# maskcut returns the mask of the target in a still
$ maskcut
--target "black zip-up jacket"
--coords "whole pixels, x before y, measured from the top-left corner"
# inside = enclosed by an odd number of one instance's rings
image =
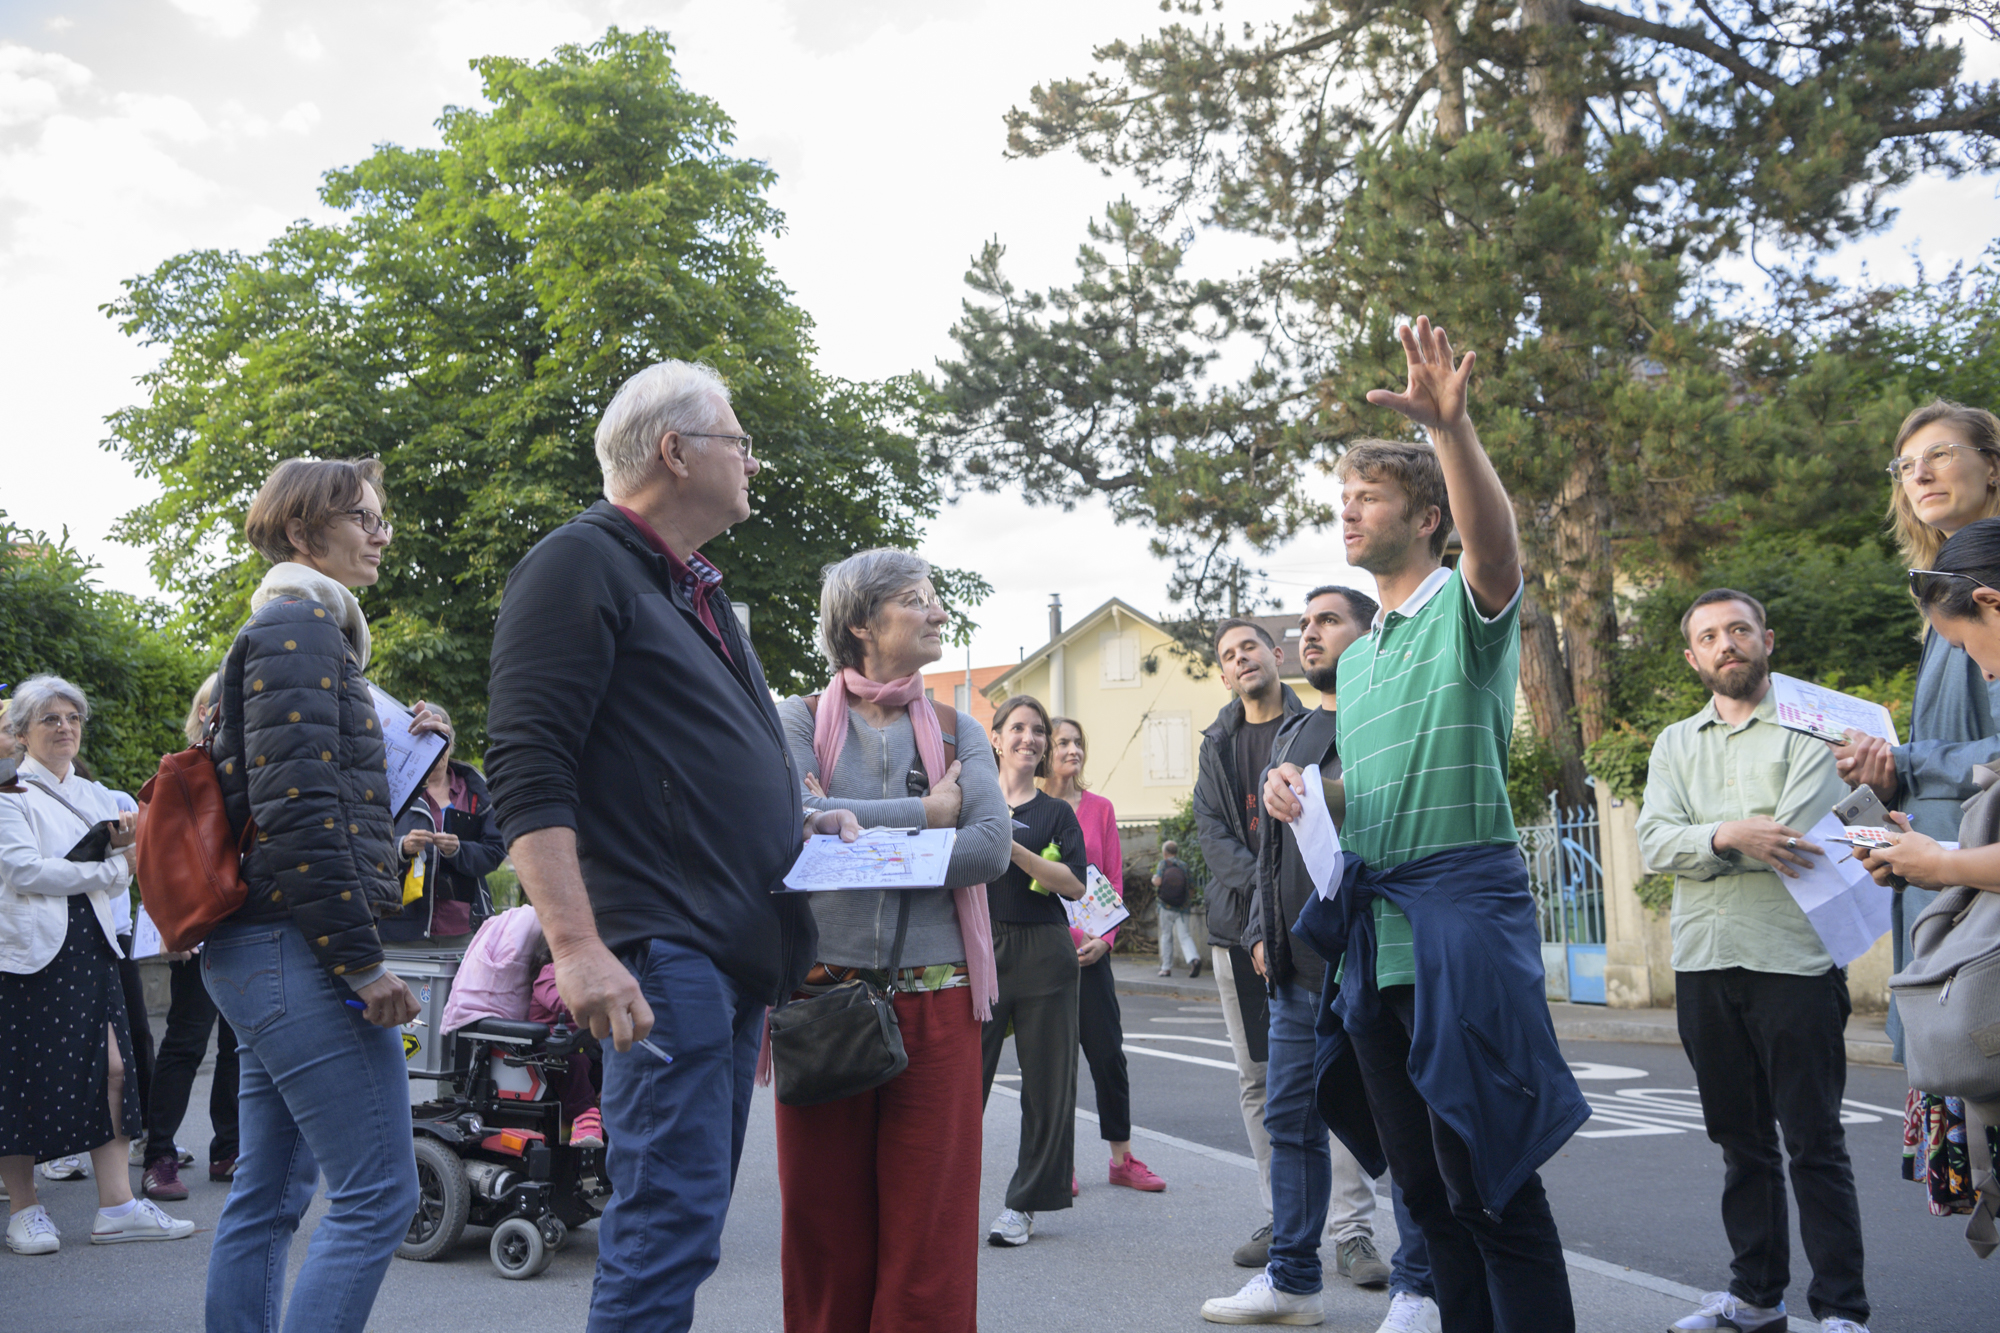
[[[802,845],[803,789],[760,665],[720,590],[708,602],[729,656],[719,651],[667,563],[615,507],[601,501],[539,542],[510,573],[494,635],[485,770],[506,842],[545,827],[572,827],[599,935],[615,953],[661,938],[699,950],[752,995],[773,1004],[800,985],[816,951],[816,929],[802,896],[772,896]]]
[[[469,930],[475,931],[493,912],[486,879],[506,858],[506,846],[493,813],[488,788],[482,776],[470,766],[454,760],[449,765],[451,772],[464,780],[467,790],[466,808],[445,810],[444,832],[460,837],[460,847],[456,856],[444,857],[434,847],[426,850],[424,894],[377,924],[381,938],[388,943],[418,942],[430,937],[438,902],[465,902],[471,906]],[[421,793],[413,799],[395,825],[399,882],[408,873],[412,858],[402,856],[402,839],[412,830],[438,831]]]
[[[1257,874],[1250,915],[1241,943],[1247,948],[1258,942],[1265,943],[1265,977],[1268,991],[1295,978],[1301,988],[1316,995],[1321,991],[1326,966],[1312,946],[1290,929],[1311,895],[1311,889],[1287,895],[1281,867],[1284,845],[1293,836],[1285,825],[1274,823],[1263,841],[1257,861]],[[1287,762],[1300,762],[1290,753],[1313,709],[1284,716],[1274,740],[1269,770]],[[1342,771],[1336,758],[1331,769],[1322,768],[1323,782],[1338,782]]]
[[[1245,793],[1239,790],[1234,770],[1233,738],[1244,722],[1245,710],[1241,698],[1231,698],[1203,734],[1192,804],[1203,857],[1212,879],[1207,890],[1207,934],[1212,943],[1230,946],[1242,944],[1256,879],[1256,860],[1248,845],[1248,830],[1243,816]],[[1284,717],[1303,712],[1305,707],[1288,685],[1281,685]]]
[[[375,918],[398,909],[400,890],[387,787],[386,752],[368,684],[348,639],[324,605],[289,595],[265,603],[239,632],[224,660],[219,687],[221,718],[212,753],[231,826],[239,838],[254,813],[258,833],[241,860],[247,900],[231,920],[296,922],[322,965],[340,978],[363,974],[383,962]]]

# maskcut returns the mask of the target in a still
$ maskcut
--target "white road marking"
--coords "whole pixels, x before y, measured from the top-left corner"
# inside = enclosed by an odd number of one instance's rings
[[[1175,1034],[1130,1033],[1125,1034],[1126,1040],[1173,1041],[1200,1044],[1218,1047],[1225,1049],[1233,1049],[1232,1043],[1228,1040]]]
[[[1149,1020],[1154,1023],[1169,1024],[1215,1025],[1224,1025],[1225,1021],[1222,1017],[1204,1018],[1170,1017],[1154,1017]]]
[[[1233,1061],[1226,1062],[1207,1058],[1188,1055],[1173,1051],[1157,1050],[1142,1046],[1129,1046],[1121,1048],[1128,1054],[1138,1054],[1219,1069],[1237,1073],[1237,1067]]]
[[[1649,1072],[1643,1069],[1591,1062],[1573,1062],[1568,1062],[1572,1076],[1581,1081],[1594,1080],[1620,1080],[1647,1077]]]

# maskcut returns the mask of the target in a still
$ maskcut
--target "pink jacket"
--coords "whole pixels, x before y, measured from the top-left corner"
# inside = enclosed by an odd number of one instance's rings
[[[519,1021],[528,1018],[532,978],[529,974],[530,958],[542,935],[538,920],[531,906],[521,906],[499,913],[484,922],[470,943],[455,975],[440,1023],[445,1034],[480,1019],[489,1017]]]
[[[1122,849],[1113,805],[1106,798],[1086,790],[1081,796],[1076,812],[1085,840],[1087,861],[1098,868],[1122,895],[1124,887]],[[1089,936],[1072,928],[1073,941],[1080,947]],[[1118,931],[1115,927],[1105,938],[1107,945],[1114,947]]]

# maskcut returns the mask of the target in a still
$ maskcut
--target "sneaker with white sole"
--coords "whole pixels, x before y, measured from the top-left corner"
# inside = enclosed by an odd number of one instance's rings
[[[1410,1292],[1395,1292],[1392,1297],[1387,1315],[1375,1333],[1439,1333],[1440,1324],[1435,1303]]]
[[[1783,1301],[1774,1309],[1758,1307],[1743,1301],[1726,1291],[1707,1293],[1695,1311],[1670,1326],[1671,1333],[1691,1333],[1695,1331],[1727,1329],[1747,1333],[1766,1328],[1779,1328],[1785,1325],[1787,1318]]]
[[[1226,1324],[1273,1324],[1315,1326],[1325,1322],[1321,1293],[1295,1294],[1279,1291],[1272,1283],[1267,1269],[1253,1277],[1234,1295],[1209,1299],[1201,1308],[1201,1317],[1208,1322]]]
[[[91,1240],[93,1244],[105,1244],[142,1241],[180,1240],[192,1235],[196,1228],[195,1221],[173,1218],[151,1201],[142,1198],[136,1201],[132,1210],[121,1217],[110,1217],[101,1209],[97,1212],[93,1225]]]
[[[11,1216],[6,1229],[6,1245],[12,1252],[27,1255],[56,1253],[59,1249],[59,1232],[42,1205],[36,1204]]]
[[[67,1181],[84,1179],[87,1175],[82,1155],[70,1155],[57,1158],[41,1164],[38,1169],[43,1178],[52,1181]]]
[[[1032,1234],[1034,1213],[1004,1207],[989,1227],[988,1243],[995,1246],[1021,1246],[1028,1242]]]
[[[1865,1324],[1839,1317],[1828,1317],[1821,1321],[1821,1333],[1870,1333]]]

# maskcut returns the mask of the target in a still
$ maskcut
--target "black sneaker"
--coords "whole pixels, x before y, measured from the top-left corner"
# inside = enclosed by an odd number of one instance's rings
[[[1233,1253],[1233,1262],[1238,1266],[1248,1268],[1262,1268],[1267,1265],[1272,1237],[1272,1226],[1267,1223],[1255,1231],[1249,1239]]]
[[[1189,975],[1190,979],[1198,978],[1201,974],[1202,970],[1202,961],[1198,958],[1191,963]]]

